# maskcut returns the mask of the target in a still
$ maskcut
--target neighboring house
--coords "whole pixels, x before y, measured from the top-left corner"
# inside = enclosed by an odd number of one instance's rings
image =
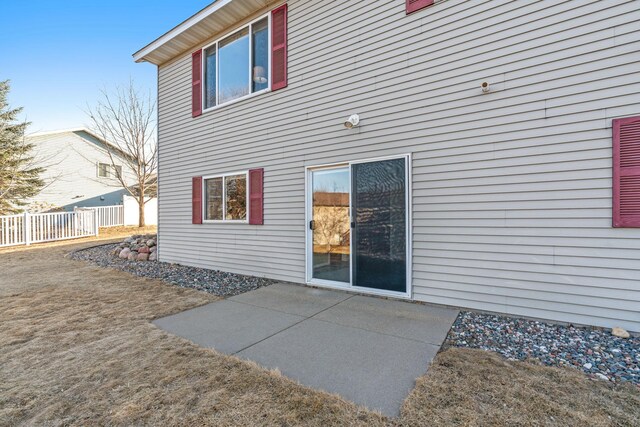
[[[158,65],[159,104],[159,219],[161,260],[313,285],[552,320],[640,330],[640,96],[640,8],[636,1],[441,1],[415,0],[319,1],[218,0],[133,55],[136,60]],[[348,253],[334,256],[315,234],[322,229],[314,201],[314,192],[349,193],[351,218],[342,216],[352,235],[333,239],[333,243],[348,243]]]
[[[46,185],[40,193],[31,200],[31,210],[59,210],[72,211],[74,206],[88,207],[118,205],[123,203],[123,196],[126,192],[117,179],[118,174],[131,174],[124,169],[126,162],[124,156],[116,154],[118,150],[113,147],[115,168],[106,149],[106,142],[86,129],[73,129],[71,130],[38,133],[27,136],[28,140],[35,145],[34,151],[36,163],[46,169],[43,178]],[[130,176],[127,182],[134,182],[134,177]]]

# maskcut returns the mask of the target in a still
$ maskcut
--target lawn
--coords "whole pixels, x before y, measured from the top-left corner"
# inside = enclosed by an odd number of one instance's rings
[[[406,401],[399,419],[391,420],[334,396],[301,386],[274,372],[264,370],[254,364],[199,347],[159,330],[149,322],[153,319],[207,303],[215,299],[212,295],[85,264],[63,257],[71,250],[96,243],[87,241],[0,251],[0,425],[267,425],[287,426],[300,425],[334,426],[351,425],[581,425],[640,425],[640,393],[631,386],[612,388],[604,382],[590,380],[578,371],[545,367],[523,362],[509,362],[493,354],[478,350],[450,349],[438,355],[428,374],[418,380],[415,388]]]

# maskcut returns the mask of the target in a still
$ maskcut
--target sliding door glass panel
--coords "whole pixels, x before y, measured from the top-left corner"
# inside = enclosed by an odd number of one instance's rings
[[[350,283],[350,228],[349,205],[349,168],[344,168],[312,171],[312,221],[310,225],[312,229],[313,261],[313,267],[312,278],[345,283]]]
[[[219,42],[218,52],[219,70],[218,74],[219,80],[219,102],[220,104],[249,94],[250,89],[249,78],[249,28],[247,27]]]
[[[354,286],[399,292],[406,292],[407,273],[406,268],[407,219],[406,200],[406,167],[405,158],[352,165],[352,198],[355,227],[353,233],[354,244],[353,281]]]

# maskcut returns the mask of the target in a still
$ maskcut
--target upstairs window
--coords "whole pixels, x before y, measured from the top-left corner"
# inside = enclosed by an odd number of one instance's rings
[[[217,41],[204,49],[204,108],[209,109],[249,95],[268,90],[270,85],[269,66],[270,43],[269,32],[269,17],[267,16],[253,22],[247,26]]]

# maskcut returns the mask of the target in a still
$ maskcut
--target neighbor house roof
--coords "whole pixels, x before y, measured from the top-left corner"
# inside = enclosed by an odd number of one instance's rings
[[[132,55],[136,62],[148,62],[159,65],[205,41],[214,35],[220,33],[258,11],[281,0],[217,0],[143,48]]]
[[[60,130],[44,131],[27,134],[26,137],[30,138],[35,137],[45,136],[66,133],[84,132],[99,140],[103,143],[108,143],[104,139],[98,136],[87,128],[78,127],[76,128],[62,129]]]
[[[340,193],[334,192],[322,192],[314,191],[313,196],[313,202],[314,206],[342,207],[348,207],[350,202],[349,201],[349,193],[341,192]]]
[[[25,137],[30,139],[35,138],[56,135],[60,134],[69,133],[75,134],[79,137],[78,133],[80,132],[85,133],[96,140],[100,143],[109,148],[115,153],[119,153],[122,157],[131,158],[131,156],[124,152],[119,148],[86,128],[78,127],[80,128],[75,128],[59,130],[38,132],[25,135]]]

